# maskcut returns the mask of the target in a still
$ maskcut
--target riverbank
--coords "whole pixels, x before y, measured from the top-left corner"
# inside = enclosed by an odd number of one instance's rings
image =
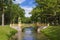
[[[17,34],[17,30],[14,29],[9,27],[10,26],[2,26],[4,27],[0,26],[0,40],[8,40],[14,35],[15,35],[16,32]]]
[[[60,40],[60,26],[50,26],[47,28],[40,31],[47,36],[50,40]]]

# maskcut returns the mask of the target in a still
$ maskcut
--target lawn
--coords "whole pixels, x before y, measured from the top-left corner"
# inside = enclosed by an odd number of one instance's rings
[[[40,31],[47,36],[50,40],[60,40],[60,26],[50,26],[47,28]]]
[[[2,26],[4,27],[0,26],[0,40],[9,40],[10,37],[14,35],[17,31],[16,30],[11,28],[8,26]]]

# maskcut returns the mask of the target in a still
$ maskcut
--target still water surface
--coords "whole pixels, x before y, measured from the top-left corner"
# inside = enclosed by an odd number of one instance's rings
[[[18,32],[18,37],[17,35],[18,40],[49,40],[46,36],[41,33],[34,33],[27,31],[25,32]]]

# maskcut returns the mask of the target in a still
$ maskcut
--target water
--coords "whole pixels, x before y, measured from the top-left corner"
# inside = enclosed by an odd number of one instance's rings
[[[37,39],[33,36],[35,35],[28,34],[27,36],[27,34],[23,36],[22,40],[34,40]]]
[[[36,33],[28,34],[29,33],[25,34],[22,36],[22,40],[49,40],[46,36],[41,33]]]
[[[46,36],[41,33],[32,33],[28,32],[30,33],[18,32],[18,36],[17,37],[18,39],[16,40],[49,40]]]
[[[15,40],[49,40],[48,37],[47,37],[42,33],[32,32],[32,30],[28,29],[29,30],[24,30],[24,32],[18,31],[17,35],[16,36],[17,39]]]

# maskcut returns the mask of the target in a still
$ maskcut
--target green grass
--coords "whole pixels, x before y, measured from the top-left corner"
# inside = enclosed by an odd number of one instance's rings
[[[4,27],[0,26],[0,40],[9,40],[10,37],[14,35],[17,31],[16,30],[11,28],[8,26],[2,26]]]
[[[41,32],[47,36],[50,40],[60,40],[60,26],[50,26],[47,28],[42,30]]]

